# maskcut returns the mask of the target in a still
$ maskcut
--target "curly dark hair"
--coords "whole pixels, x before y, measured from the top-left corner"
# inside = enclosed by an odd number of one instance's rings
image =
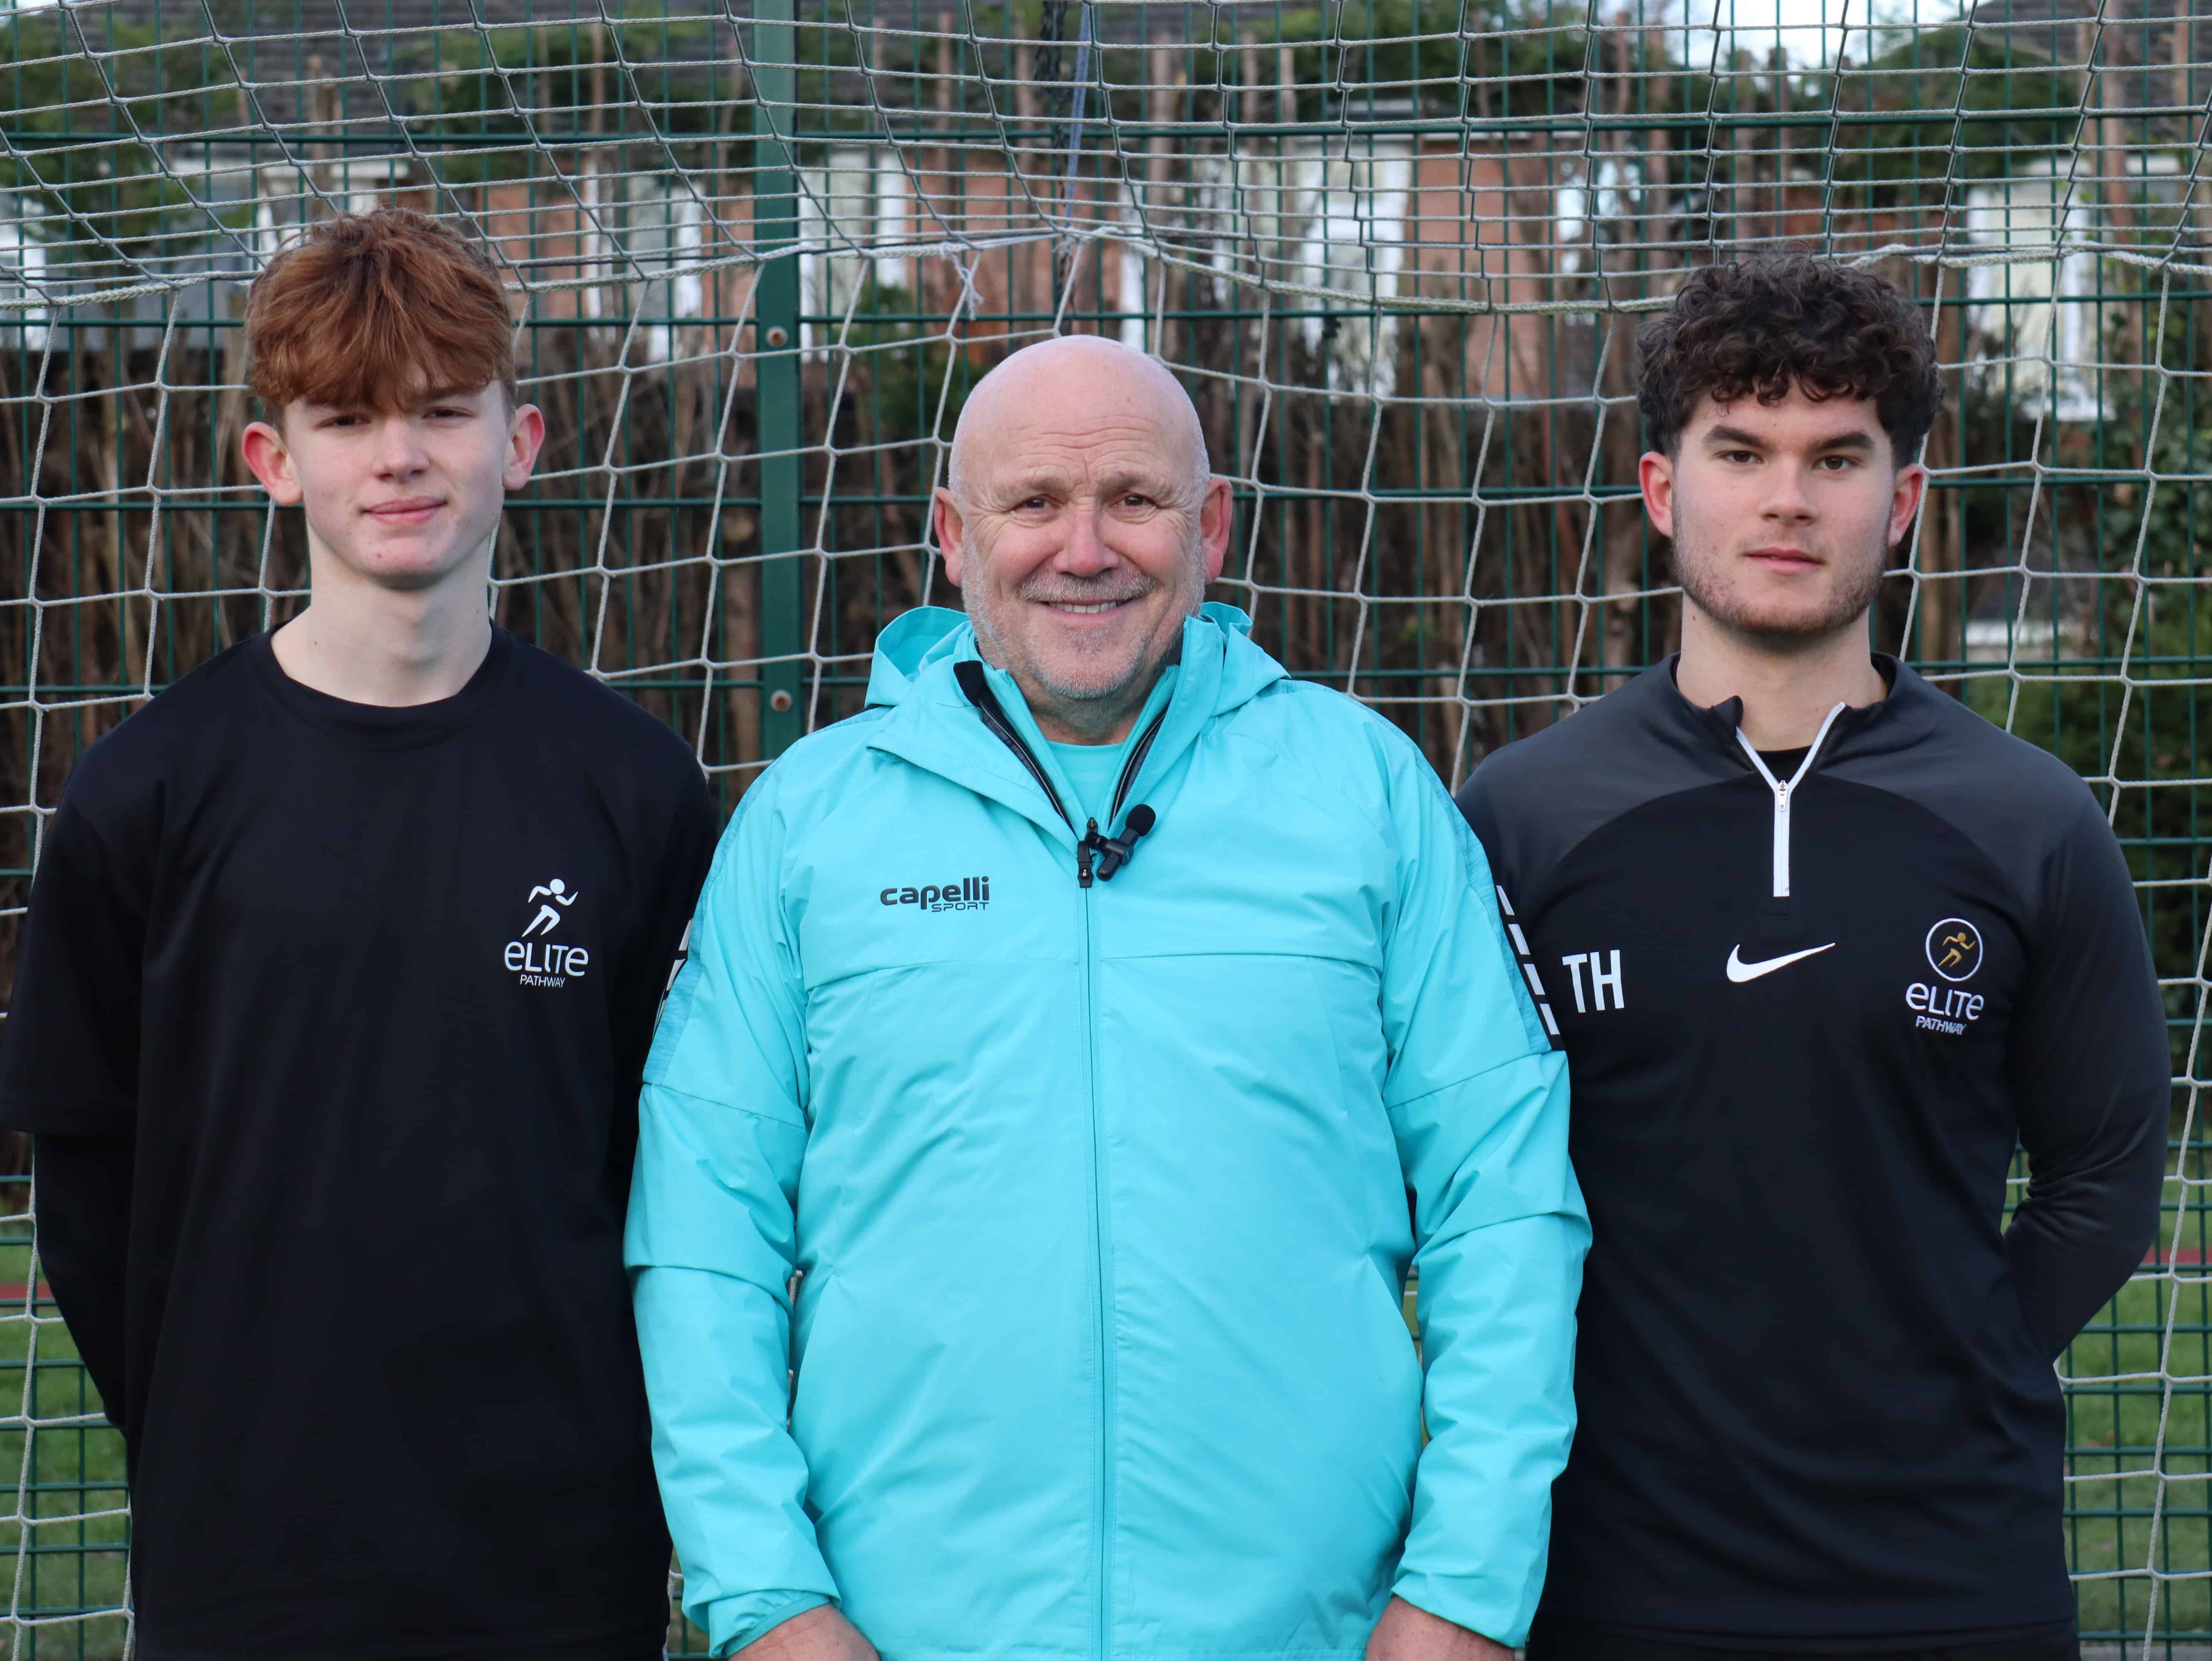
[[[1911,301],[1876,273],[1800,252],[1759,256],[1699,268],[1682,285],[1672,307],[1638,332],[1639,406],[1648,446],[1673,456],[1691,417],[1705,395],[1725,405],[1748,394],[1768,406],[1783,401],[1794,386],[1816,401],[1838,397],[1872,401],[1899,465],[1913,461],[1942,403],[1943,389],[1929,331]]]

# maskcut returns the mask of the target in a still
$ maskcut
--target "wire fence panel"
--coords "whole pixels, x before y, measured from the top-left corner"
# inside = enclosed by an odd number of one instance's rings
[[[2198,551],[2212,517],[2211,0],[1914,0],[1870,21],[1842,1],[1331,0],[1325,5],[1061,0],[98,0],[0,14],[0,962],[9,957],[41,831],[82,750],[154,691],[305,600],[301,526],[269,508],[242,465],[242,285],[290,234],[331,212],[396,202],[449,216],[493,246],[521,298],[526,394],[545,408],[551,439],[499,536],[492,602],[499,620],[623,688],[689,737],[728,804],[791,741],[859,706],[876,630],[916,603],[954,603],[928,544],[927,503],[966,392],[1011,347],[1059,332],[1102,332],[1158,354],[1182,372],[1238,505],[1235,545],[1216,596],[1247,608],[1267,649],[1401,722],[1455,785],[1491,747],[1559,718],[1673,648],[1680,601],[1636,499],[1632,332],[1692,265],[1754,248],[1799,245],[1882,269],[1925,305],[1950,395],[1926,450],[1934,488],[1878,599],[1877,636],[1976,709],[2066,758],[2106,800],[2134,869],[2166,989],[2175,1056],[2172,1173],[2158,1254],[2069,1352],[2069,1541],[2091,1654],[2212,1657],[2212,1270],[2207,1270],[2204,1023],[2212,606]],[[15,1461],[9,1653],[106,1657],[127,1650],[124,1463],[36,1269],[24,1149],[12,1147],[0,1247],[0,1442]]]

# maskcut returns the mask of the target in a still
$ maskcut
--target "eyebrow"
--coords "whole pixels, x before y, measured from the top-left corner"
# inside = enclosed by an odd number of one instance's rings
[[[1034,496],[1064,493],[1068,487],[1067,475],[1055,469],[1018,475],[996,482],[991,494],[994,498],[1013,502],[1024,502]]]
[[[1127,469],[1109,472],[1103,476],[1103,493],[1111,495],[1133,490],[1154,496],[1165,496],[1172,494],[1172,482],[1165,475],[1148,471]]]
[[[1744,429],[1722,423],[1708,429],[1700,441],[1706,445],[1720,444],[1764,450],[1769,447],[1766,441]],[[1862,429],[1850,429],[1822,439],[1808,447],[1820,451],[1849,450],[1872,451],[1875,447],[1872,436]]]

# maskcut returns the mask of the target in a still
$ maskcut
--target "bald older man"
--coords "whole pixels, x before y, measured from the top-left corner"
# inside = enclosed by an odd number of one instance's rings
[[[1502,933],[1484,856],[1424,758],[1395,729],[1341,694],[1292,680],[1203,589],[1221,569],[1232,513],[1188,397],[1157,362],[1097,338],[1064,338],[1018,351],[979,384],[961,417],[934,528],[968,611],[914,611],[883,631],[866,713],[801,741],[753,785],[724,838],[648,1062],[628,1244],[664,1500],[685,1574],[684,1607],[714,1650],[797,1661],[1476,1661],[1523,1637],[1543,1579],[1551,1484],[1568,1451],[1573,1312],[1588,1231],[1566,1154],[1566,1077]],[[1408,1342],[1400,1303],[1417,1266],[1422,1352]]]

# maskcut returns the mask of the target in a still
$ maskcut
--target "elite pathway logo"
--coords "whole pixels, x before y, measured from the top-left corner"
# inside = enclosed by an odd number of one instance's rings
[[[1914,982],[1907,987],[1905,1002],[1915,1013],[1915,1028],[1954,1036],[1962,1036],[1982,1012],[1986,1001],[1984,995],[1965,991],[1958,983],[1970,980],[1983,964],[1983,942],[1975,924],[1960,917],[1945,917],[1930,928],[1923,944],[1926,960],[1937,977],[1953,985]]]
[[[557,876],[530,889],[525,905],[537,908],[518,939],[509,941],[504,948],[503,964],[523,986],[557,988],[586,974],[590,962],[588,950],[552,940],[580,896]]]

